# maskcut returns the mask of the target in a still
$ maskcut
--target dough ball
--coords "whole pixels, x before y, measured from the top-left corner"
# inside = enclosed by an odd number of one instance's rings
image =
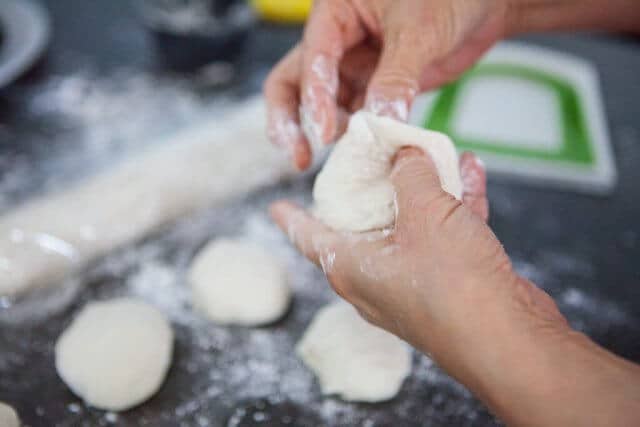
[[[292,298],[285,267],[282,263],[263,248],[253,243],[239,240],[221,239],[208,244],[195,258],[188,273],[192,289],[193,304],[213,321],[223,324],[235,324],[249,326],[268,324],[281,318],[287,310]]]
[[[408,345],[393,335],[368,323],[362,319],[354,308],[345,302],[339,301],[322,308],[316,315],[297,346],[296,351],[306,364],[316,374],[324,395],[336,394],[348,401],[375,402],[389,400],[397,394],[411,369],[411,351]]]
[[[434,162],[438,171],[443,189],[460,200],[462,193],[462,183],[460,175],[457,153],[450,139],[444,134],[428,131],[404,124],[389,118],[380,117],[364,112],[359,112],[352,117],[347,131],[337,144],[317,178],[313,192],[316,216],[326,224],[336,230],[361,232],[392,226],[395,220],[395,208],[394,204],[395,192],[389,177],[392,167],[392,160],[397,151],[404,146],[415,146],[429,154]]]
[[[171,361],[173,342],[173,332],[165,317],[155,308],[143,302],[126,298],[90,303],[81,311],[57,341],[55,349],[56,367],[59,375],[71,390],[91,406],[101,409],[117,411],[126,410],[147,400],[159,389],[166,375]]]
[[[20,427],[20,422],[17,414],[15,410],[10,406],[0,401],[0,427]]]

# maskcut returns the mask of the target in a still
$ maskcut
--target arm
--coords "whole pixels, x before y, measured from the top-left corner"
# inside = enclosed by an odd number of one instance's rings
[[[502,419],[513,425],[552,426],[598,426],[633,425],[640,417],[640,368],[611,354],[571,329],[551,298],[530,282],[518,277],[502,247],[485,222],[487,215],[484,171],[471,155],[463,155],[461,168],[466,185],[462,204],[442,190],[435,168],[430,159],[414,149],[405,149],[398,155],[391,177],[395,187],[398,212],[393,233],[385,238],[357,238],[332,231],[302,210],[286,202],[276,203],[272,209],[273,218],[308,258],[324,268],[329,281],[338,294],[353,304],[367,320],[399,336],[427,354],[480,398]]]
[[[548,300],[541,306],[537,298],[545,298],[542,292],[523,279],[514,277],[514,286],[521,294],[513,311],[501,309],[497,300],[494,305],[486,304],[472,318],[485,320],[467,324],[463,333],[456,341],[463,345],[459,352],[459,359],[452,356],[450,351],[439,361],[443,367],[486,403],[495,414],[509,425],[520,426],[632,426],[640,419],[640,368],[600,347],[584,335],[571,329],[557,312],[551,315],[552,302]],[[421,345],[422,351],[429,349],[428,345]]]
[[[513,34],[547,31],[568,30],[594,30],[636,33],[640,32],[640,3],[634,0],[511,0],[510,7],[511,24],[508,33]]]

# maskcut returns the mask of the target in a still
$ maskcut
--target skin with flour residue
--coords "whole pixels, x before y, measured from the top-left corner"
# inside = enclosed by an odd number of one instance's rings
[[[410,108],[410,100],[414,99],[417,91],[413,89],[408,89],[406,95],[392,98],[385,94],[372,93],[368,96],[365,109],[377,115],[389,117],[404,122],[408,120]]]
[[[397,214],[393,231],[373,238],[367,232],[360,235],[333,231],[301,209],[287,202],[272,205],[272,217],[285,232],[291,222],[296,223],[293,243],[311,260],[322,267],[335,291],[354,306],[366,320],[404,339],[431,357],[446,371],[465,385],[503,419],[512,425],[632,425],[638,414],[637,398],[640,394],[640,367],[608,352],[570,327],[549,295],[517,274],[500,243],[485,223],[487,210],[484,168],[472,157],[463,157],[465,190],[462,203],[443,191],[433,163],[417,149],[403,149],[397,157],[390,177],[396,192]]]
[[[311,145],[315,147],[319,147],[332,141],[335,135],[337,120],[337,111],[335,107],[338,84],[338,76],[337,67],[328,56],[319,54],[313,58],[311,63],[309,80],[304,91],[300,108],[300,116],[304,133]]]
[[[269,109],[283,109],[303,131],[305,137],[294,143],[303,147],[294,150],[294,163],[303,170],[311,164],[311,145],[318,146],[332,142],[339,138],[350,115],[361,109],[400,120],[406,121],[415,96],[419,93],[436,87],[454,79],[477,60],[498,39],[506,33],[506,2],[502,0],[437,0],[430,2],[419,0],[317,0],[305,29],[303,40],[275,67],[265,84],[265,93]]]
[[[270,141],[278,147],[286,148],[288,151],[292,152],[293,146],[302,136],[302,132],[297,124],[289,115],[286,110],[279,108],[281,109],[273,109],[268,111],[268,126],[267,130]]]
[[[273,218],[305,256],[323,268],[330,283],[336,292],[353,305],[366,320],[402,338],[433,358],[438,364],[491,406],[500,416],[515,425],[526,425],[531,416],[540,416],[542,421],[533,425],[592,425],[587,422],[565,422],[578,419],[584,421],[584,402],[603,403],[601,389],[603,381],[628,390],[610,393],[607,415],[614,408],[625,407],[625,411],[616,411],[621,420],[633,419],[633,400],[627,396],[637,396],[640,391],[629,378],[636,376],[640,385],[640,369],[608,353],[586,338],[572,330],[549,296],[530,282],[518,276],[499,242],[485,223],[486,205],[484,172],[479,162],[464,159],[468,186],[462,203],[443,191],[433,163],[419,149],[402,149],[396,158],[391,177],[396,193],[398,212],[393,230],[371,238],[368,234],[342,233],[333,231],[303,210],[288,202],[275,203],[271,209]],[[561,388],[559,395],[571,397],[557,405],[563,410],[547,412],[537,410],[536,404],[549,402],[539,397],[549,395],[549,378],[584,378],[578,387]],[[567,387],[565,382],[558,380],[551,383],[551,387]],[[576,410],[568,413],[563,409],[569,406]]]

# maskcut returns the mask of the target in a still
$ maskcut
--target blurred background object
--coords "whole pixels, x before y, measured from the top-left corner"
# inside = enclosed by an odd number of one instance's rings
[[[49,17],[45,9],[37,1],[27,0],[3,0],[0,4],[0,88],[13,81],[26,71],[36,62],[43,52],[49,40],[50,32],[50,26]]]
[[[155,38],[157,48],[164,62],[168,67],[177,71],[192,71],[216,61],[229,61],[237,58],[246,41],[250,30],[255,25],[255,16],[252,9],[245,1],[237,0],[140,0],[140,9],[143,20]]]
[[[410,121],[415,125],[445,133],[453,139],[459,151],[471,150],[481,157],[490,174],[501,174],[509,178],[545,188],[557,188],[604,196],[614,193],[617,182],[617,171],[610,138],[597,69],[588,61],[565,52],[533,46],[529,44],[505,41],[499,43],[487,53],[479,63],[457,80],[437,91],[421,95],[417,98],[412,109]]]

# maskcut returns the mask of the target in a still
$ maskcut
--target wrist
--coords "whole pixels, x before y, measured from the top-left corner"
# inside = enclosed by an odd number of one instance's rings
[[[520,351],[547,337],[562,337],[571,331],[564,317],[560,314],[551,298],[529,282],[519,277],[508,268],[490,279],[479,281],[472,279],[463,285],[456,291],[455,302],[448,305],[441,316],[421,319],[416,323],[427,326],[417,340],[412,340],[423,351],[429,354],[448,372],[475,392],[484,387],[486,382],[496,375],[500,374],[505,363],[517,358]]]
[[[495,414],[509,425],[627,425],[628,417],[637,416],[637,400],[640,396],[640,368],[601,348],[587,337],[571,328],[548,295],[524,279],[515,276],[510,284],[506,281],[489,295],[476,301],[478,309],[470,316],[466,327],[454,337],[453,351],[443,359],[435,357],[439,364],[466,386],[488,406]]]

